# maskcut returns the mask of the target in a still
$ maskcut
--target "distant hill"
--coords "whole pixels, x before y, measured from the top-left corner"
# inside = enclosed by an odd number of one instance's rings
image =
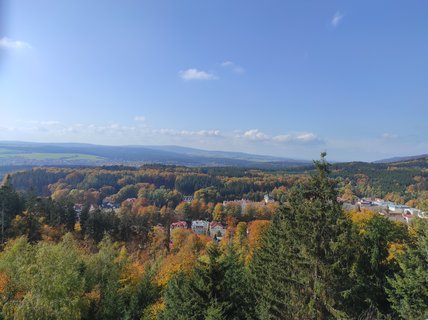
[[[236,166],[272,169],[300,166],[310,164],[309,161],[269,156],[250,154],[238,152],[211,151],[175,146],[112,146],[72,143],[38,143],[15,141],[0,141],[0,166],[45,166],[90,165],[96,166],[103,165],[139,165],[153,163],[171,165],[198,166]]]
[[[387,163],[402,162],[416,160],[427,158],[428,158],[428,154],[423,154],[421,155],[411,156],[395,157],[374,161],[374,163]]]

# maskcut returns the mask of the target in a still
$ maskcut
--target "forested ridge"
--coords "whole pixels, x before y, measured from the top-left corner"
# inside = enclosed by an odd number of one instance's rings
[[[144,183],[150,184],[157,188],[162,188],[176,191],[183,195],[192,195],[198,190],[210,187],[214,187],[219,196],[219,201],[245,198],[251,200],[260,201],[266,193],[270,193],[280,201],[278,194],[294,185],[297,181],[303,181],[315,170],[313,166],[276,170],[266,170],[237,167],[200,167],[194,168],[153,164],[138,167],[124,166],[80,167],[71,168],[63,167],[40,167],[29,170],[22,170],[11,174],[11,182],[18,191],[31,191],[38,195],[49,196],[56,198],[63,196],[78,202],[83,202],[83,193],[90,191],[99,193],[94,202],[101,203],[106,194],[102,192],[101,188],[109,187],[109,193],[123,195],[127,189],[130,195],[137,196],[129,190],[131,185],[137,189]],[[377,197],[403,204],[409,202],[409,206],[424,207],[428,202],[428,158],[391,163],[371,163],[359,162],[337,163],[331,166],[331,177],[336,179],[339,194],[343,194],[349,188],[356,197]]]
[[[254,170],[242,168],[193,168],[151,165],[141,167],[65,168],[37,168],[12,174],[6,178],[0,189],[2,251],[0,255],[0,302],[1,318],[9,319],[427,319],[428,313],[428,223],[426,219],[416,219],[409,225],[392,221],[366,209],[345,212],[337,200],[339,196],[382,196],[424,208],[426,204],[426,172],[422,163],[412,169],[395,164],[384,165],[385,178],[370,173],[366,166],[357,163],[346,166],[328,164],[323,156],[315,165],[315,169],[307,168],[291,172]],[[219,242],[205,235],[198,235],[189,229],[169,229],[170,224],[181,219],[189,222],[196,219],[215,221],[226,225],[226,233]],[[243,207],[227,200],[243,199],[253,200]],[[116,209],[104,208],[105,203],[120,204]],[[83,207],[78,215],[75,207],[77,203]],[[266,194],[274,200],[263,203]],[[182,200],[189,195],[194,196],[188,202]]]

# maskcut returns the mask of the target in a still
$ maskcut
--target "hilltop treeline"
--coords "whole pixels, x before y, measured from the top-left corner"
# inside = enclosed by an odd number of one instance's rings
[[[169,233],[168,224],[178,213],[166,204],[159,210],[153,205],[142,206],[136,211],[126,200],[118,210],[83,209],[79,218],[66,199],[55,199],[17,192],[8,180],[0,189],[0,203],[4,220],[3,249],[0,255],[0,314],[3,319],[397,319],[425,319],[428,315],[428,295],[424,289],[428,287],[428,221],[416,219],[410,227],[387,219],[369,211],[345,213],[337,201],[338,189],[336,182],[329,177],[329,166],[323,159],[316,163],[317,169],[314,174],[301,180],[288,189],[285,202],[271,214],[271,219],[242,221],[229,217],[226,234],[219,243],[205,236],[199,236],[186,229],[177,229]],[[221,218],[225,209],[218,207],[216,214]],[[82,183],[86,178],[76,177],[75,183]]]
[[[153,165],[146,165],[138,168],[132,167],[113,166],[96,168],[39,168],[13,173],[10,178],[12,185],[19,191],[30,191],[39,196],[51,196],[55,199],[66,198],[77,203],[101,204],[106,197],[112,196],[113,200],[120,201],[128,197],[137,197],[140,189],[145,186],[177,192],[179,197],[191,195],[200,190],[200,193],[209,194],[215,197],[206,202],[220,202],[225,200],[246,199],[256,201],[262,200],[265,194],[269,194],[279,201],[284,200],[288,189],[297,182],[303,182],[314,170],[310,167],[295,168],[287,170],[263,170],[231,167],[191,168],[175,166]],[[337,179],[337,187],[340,195],[346,193],[348,198],[357,197],[377,197],[423,209],[428,206],[428,159],[421,159],[404,162],[387,164],[374,164],[357,162],[332,165],[331,176]]]
[[[129,185],[137,185],[147,184],[152,185],[156,188],[173,189],[183,195],[192,195],[198,190],[211,187],[216,189],[223,200],[244,198],[260,201],[267,192],[282,186],[291,187],[299,177],[294,175],[285,176],[268,173],[258,170],[247,170],[239,168],[192,168],[169,166],[156,166],[152,165],[139,168],[116,167],[86,168],[75,169],[67,168],[35,168],[31,170],[14,173],[10,177],[10,182],[17,190],[34,192],[35,194],[44,196],[53,195],[57,192],[73,197],[73,193],[78,191],[95,190],[99,191],[103,188],[109,187],[111,191],[116,194]]]

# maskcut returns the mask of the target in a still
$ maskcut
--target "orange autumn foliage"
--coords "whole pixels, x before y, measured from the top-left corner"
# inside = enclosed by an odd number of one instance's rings
[[[248,225],[248,244],[250,248],[251,251],[260,247],[261,243],[262,236],[264,235],[268,228],[270,224],[270,220],[257,220],[250,222]]]
[[[194,265],[197,259],[201,254],[205,248],[206,244],[212,240],[206,236],[199,236],[193,233],[192,231],[184,229],[174,229],[171,235],[171,241],[172,241],[170,254],[163,259],[156,277],[156,281],[158,285],[163,286],[167,284],[173,274],[180,271],[185,272],[190,272]]]
[[[2,272],[0,274],[0,293],[4,293],[7,286],[10,280],[10,278],[6,273]]]

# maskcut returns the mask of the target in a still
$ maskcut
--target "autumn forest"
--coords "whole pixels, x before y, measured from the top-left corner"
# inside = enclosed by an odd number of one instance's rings
[[[0,309],[2,319],[398,319],[425,319],[428,315],[428,294],[422,289],[428,286],[428,225],[425,219],[415,218],[408,224],[391,220],[367,208],[344,209],[341,201],[354,202],[361,197],[381,197],[398,203],[427,208],[426,170],[407,164],[388,165],[383,179],[356,164],[344,167],[329,164],[323,156],[314,166],[286,171],[268,171],[229,167],[217,168],[191,168],[172,166],[148,165],[138,168],[117,166],[97,168],[36,168],[7,175],[0,190],[2,217],[1,233],[3,248],[0,257]],[[210,227],[225,228],[214,234],[193,229],[194,221],[208,221]]]

